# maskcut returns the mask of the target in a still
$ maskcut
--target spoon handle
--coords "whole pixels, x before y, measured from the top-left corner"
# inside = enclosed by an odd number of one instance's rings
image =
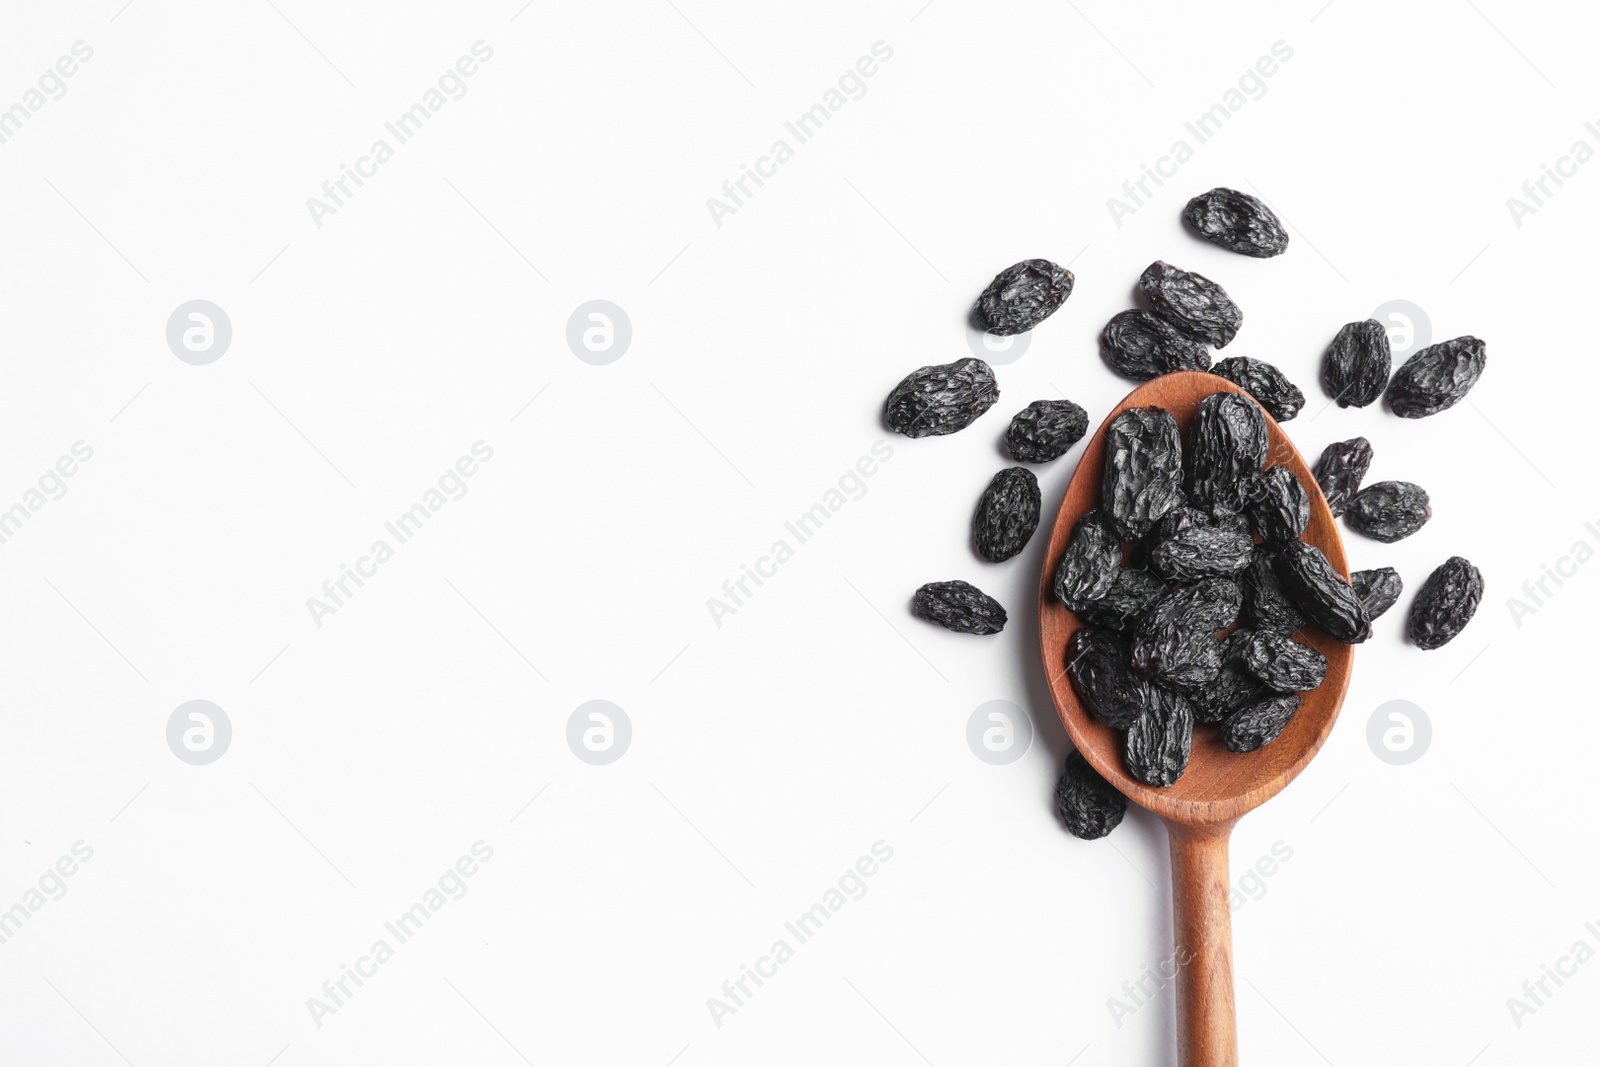
[[[1174,930],[1178,968],[1176,992],[1178,1060],[1180,1067],[1236,1067],[1237,1059],[1229,897],[1228,836],[1232,826],[1203,829],[1168,824],[1173,884]]]

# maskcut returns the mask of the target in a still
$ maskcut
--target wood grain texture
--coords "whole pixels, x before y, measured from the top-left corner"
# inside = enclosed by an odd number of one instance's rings
[[[1078,519],[1100,502],[1106,428],[1117,415],[1132,407],[1159,406],[1173,413],[1186,437],[1201,398],[1220,392],[1246,392],[1229,381],[1203,372],[1179,372],[1159,377],[1135,390],[1112,410],[1090,441],[1063,498],[1048,544],[1040,587],[1041,650],[1052,697],[1069,736],[1091,765],[1132,801],[1160,816],[1168,828],[1173,859],[1175,947],[1192,958],[1177,973],[1179,1063],[1184,1067],[1232,1067],[1236,1062],[1228,891],[1227,838],[1238,818],[1280,792],[1312,759],[1331,731],[1349,683],[1354,649],[1309,626],[1296,637],[1325,655],[1329,670],[1321,687],[1303,696],[1303,703],[1277,740],[1251,753],[1229,753],[1214,727],[1196,726],[1189,765],[1177,784],[1163,790],[1131,778],[1122,765],[1123,734],[1098,722],[1081,705],[1066,672],[1065,652],[1072,634],[1084,624],[1053,596],[1054,573]],[[1287,466],[1305,487],[1311,502],[1310,522],[1302,539],[1320,548],[1338,573],[1348,579],[1349,571],[1336,523],[1307,465],[1275,421],[1264,413],[1269,433],[1269,465]]]

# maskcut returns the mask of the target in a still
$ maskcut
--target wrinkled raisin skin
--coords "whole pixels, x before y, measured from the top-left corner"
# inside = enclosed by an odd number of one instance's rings
[[[1183,696],[1157,686],[1148,686],[1145,711],[1125,735],[1124,764],[1132,777],[1151,786],[1170,787],[1181,777],[1189,760],[1194,722],[1194,709]]]
[[[1420,530],[1432,515],[1428,493],[1413,483],[1398,481],[1383,481],[1363,488],[1353,499],[1345,515],[1346,523],[1355,531],[1373,539],[1388,543],[1398,541]]]
[[[1458,636],[1470,621],[1481,602],[1484,590],[1484,580],[1479,569],[1462,557],[1452,557],[1432,572],[1424,583],[1411,607],[1408,630],[1412,641],[1421,649],[1432,650],[1443,646]]]
[[[1205,578],[1235,575],[1249,565],[1253,555],[1254,543],[1248,534],[1224,528],[1205,525],[1193,525],[1153,547],[1149,554],[1149,567],[1159,576],[1170,581],[1193,581]]]
[[[1398,600],[1403,590],[1403,581],[1393,566],[1351,572],[1351,586],[1355,590],[1365,609],[1369,620],[1375,620],[1391,608]]]
[[[1219,361],[1210,369],[1212,373],[1229,381],[1250,393],[1277,422],[1285,422],[1295,418],[1306,403],[1305,394],[1274,365],[1265,361],[1243,356],[1234,356]]]
[[[1076,631],[1067,646],[1066,667],[1079,698],[1094,718],[1114,728],[1127,730],[1142,712],[1146,698],[1145,691],[1149,683],[1135,674],[1129,664],[1129,643],[1122,635],[1084,627]]]
[[[1405,418],[1422,418],[1448,409],[1463,399],[1480,378],[1486,365],[1486,349],[1483,341],[1473,336],[1464,336],[1424,348],[1412,356],[1394,374],[1385,393],[1393,413]]]
[[[1365,437],[1358,437],[1346,441],[1336,442],[1326,447],[1314,467],[1313,473],[1334,518],[1343,515],[1356,495],[1373,459],[1373,449]]]
[[[1371,636],[1370,622],[1360,601],[1351,587],[1334,569],[1320,549],[1303,541],[1293,541],[1282,547],[1275,559],[1276,572],[1285,590],[1307,619],[1336,639],[1345,643],[1359,643]]]
[[[1134,380],[1145,381],[1174,371],[1187,370],[1205,371],[1210,367],[1211,357],[1205,346],[1188,338],[1154,314],[1140,309],[1132,309],[1120,313],[1109,320],[1100,337],[1100,349],[1103,360],[1117,373]]]
[[[1083,408],[1068,399],[1036,401],[1013,417],[1007,432],[1007,446],[1013,457],[1020,462],[1047,463],[1064,455],[1087,431],[1087,414]]]
[[[1103,508],[1124,540],[1135,540],[1143,536],[1160,516],[1183,504],[1183,452],[1178,424],[1169,411],[1154,406],[1128,409],[1116,417],[1106,431],[1105,450],[1101,490]]]
[[[1102,598],[1109,592],[1121,566],[1122,550],[1116,532],[1100,509],[1095,508],[1084,514],[1074,527],[1068,545],[1056,570],[1054,585],[1056,596],[1069,608]]]
[[[1158,261],[1148,267],[1139,280],[1139,289],[1151,303],[1155,313],[1187,337],[1220,348],[1225,347],[1235,336],[1242,323],[1242,313],[1223,288],[1207,277]]]
[[[1288,635],[1296,633],[1305,626],[1305,617],[1284,589],[1277,576],[1274,564],[1275,553],[1270,545],[1258,545],[1251,564],[1240,576],[1244,616],[1250,626],[1258,630]]]
[[[954,632],[978,635],[991,635],[1001,632],[1007,620],[1006,611],[1000,603],[965,581],[955,580],[925,584],[916,591],[913,601],[913,613],[919,618],[936,623]]]
[[[1269,544],[1281,544],[1298,539],[1304,534],[1310,515],[1309,496],[1293,472],[1283,466],[1274,466],[1253,476],[1246,482],[1245,509],[1256,532]]]
[[[925,366],[913,372],[897,384],[886,399],[884,410],[885,423],[890,430],[912,438],[951,434],[965,428],[995,404],[999,394],[992,368],[981,359],[970,357],[950,364]]]
[[[1002,562],[1020,553],[1039,525],[1041,496],[1036,476],[1025,467],[1010,467],[997,473],[981,496],[973,520],[974,543],[980,555],[990,562]]]
[[[1200,237],[1224,249],[1256,258],[1270,258],[1281,254],[1287,249],[1289,237],[1284,225],[1262,201],[1251,195],[1223,187],[1218,187],[1192,198],[1183,210],[1183,219]]]
[[[1301,699],[1299,692],[1269,696],[1259,701],[1236,710],[1223,719],[1219,729],[1221,738],[1228,749],[1236,753],[1253,751],[1277,739],[1300,705]]]
[[[1285,636],[1268,632],[1254,633],[1244,648],[1242,662],[1249,673],[1275,692],[1305,692],[1317,689],[1326,677],[1327,660],[1319,651]]]
[[[1068,754],[1056,788],[1056,808],[1068,832],[1079,839],[1093,840],[1105,837],[1122,822],[1127,806],[1127,799],[1099,774],[1076,749]]]
[[[1238,584],[1230,578],[1209,578],[1168,593],[1153,608],[1135,631],[1131,648],[1133,667],[1147,676],[1185,691],[1196,691],[1213,681],[1222,663],[1221,646],[1214,635],[1237,619],[1242,602]]]
[[[1033,329],[1057,310],[1071,294],[1074,282],[1073,273],[1046,259],[1029,259],[1015,264],[999,273],[978,298],[974,310],[988,332],[1003,336],[1015,335]]]
[[[1248,479],[1265,465],[1269,447],[1267,427],[1259,405],[1250,396],[1224,391],[1201,399],[1190,429],[1190,440],[1185,456],[1185,487],[1190,505],[1215,514],[1240,511],[1244,503]]]
[[[1136,629],[1155,605],[1168,592],[1168,585],[1147,571],[1123,567],[1118,571],[1109,591],[1100,599],[1067,606],[1088,625],[1130,633]]]
[[[1365,407],[1380,397],[1388,384],[1392,361],[1390,339],[1384,326],[1375,319],[1344,324],[1324,354],[1322,373],[1323,385],[1341,408],[1352,406]]]

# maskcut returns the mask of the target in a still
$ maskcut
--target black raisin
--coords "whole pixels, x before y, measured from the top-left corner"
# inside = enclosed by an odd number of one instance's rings
[[[1217,725],[1233,711],[1271,695],[1271,691],[1245,669],[1237,655],[1230,655],[1225,641],[1223,655],[1223,664],[1214,680],[1190,698],[1198,723]]]
[[[1383,325],[1373,318],[1364,321],[1348,323],[1341,328],[1325,353],[1322,370],[1322,378],[1329,395],[1335,399],[1341,408],[1350,406],[1365,407],[1382,395],[1389,380],[1392,359],[1389,336]]]
[[[1131,662],[1135,669],[1168,685],[1191,691],[1199,689],[1213,680],[1222,663],[1221,646],[1214,635],[1238,618],[1242,597],[1237,583],[1228,578],[1210,578],[1168,593],[1156,604],[1134,632]]]
[[[1125,739],[1124,763],[1131,776],[1149,785],[1168,788],[1181,777],[1189,760],[1194,722],[1194,709],[1183,696],[1157,686],[1146,688],[1146,706],[1140,717],[1129,729]]]
[[[1256,546],[1251,564],[1240,576],[1243,599],[1243,614],[1250,626],[1258,630],[1282,634],[1295,634],[1305,626],[1305,618],[1283,588],[1274,566],[1275,552],[1268,544]]]
[[[1301,698],[1298,692],[1270,696],[1232,712],[1220,724],[1219,731],[1221,738],[1228,749],[1236,753],[1249,752],[1264,746],[1277,738],[1300,706]]]
[[[1227,392],[1214,394],[1201,399],[1191,427],[1189,448],[1186,453],[1186,488],[1189,505],[1214,513],[1242,511],[1247,480],[1264,466],[1268,455],[1268,435],[1264,417],[1255,400],[1241,394]]]
[[[1325,448],[1314,468],[1313,473],[1333,516],[1337,517],[1345,513],[1358,491],[1373,459],[1373,449],[1365,437],[1356,438],[1331,444]]]
[[[1311,691],[1321,685],[1327,673],[1327,659],[1317,650],[1283,635],[1260,631],[1252,635],[1245,647],[1242,659],[1243,665],[1255,677],[1276,692]]]
[[[1133,541],[1144,535],[1156,519],[1184,503],[1183,484],[1183,453],[1180,434],[1175,418],[1165,408],[1153,407],[1131,408],[1116,417],[1106,431],[1102,487],[1102,506],[1123,539]]]
[[[1101,334],[1100,347],[1102,359],[1118,373],[1134,380],[1147,380],[1179,370],[1205,371],[1211,364],[1210,353],[1204,345],[1189,339],[1152,313],[1139,309],[1120,312],[1108,322]]]
[[[1255,545],[1249,534],[1210,525],[1192,525],[1154,547],[1149,552],[1149,567],[1161,577],[1171,581],[1188,581],[1236,574],[1250,564]]]
[[[1248,391],[1275,421],[1282,422],[1295,418],[1304,406],[1306,399],[1303,392],[1297,387],[1274,365],[1265,361],[1243,356],[1234,356],[1219,361],[1211,368],[1211,372]]]
[[[1354,497],[1345,516],[1348,525],[1361,534],[1386,543],[1397,541],[1417,532],[1432,517],[1428,494],[1416,484],[1400,481],[1384,481],[1367,486]]]
[[[1276,557],[1276,571],[1284,589],[1308,619],[1337,640],[1350,644],[1365,641],[1370,635],[1370,622],[1358,597],[1346,580],[1335,571],[1321,550],[1303,541],[1293,541],[1282,547]]]
[[[988,332],[1004,336],[1017,334],[1033,329],[1057,310],[1071,293],[1074,281],[1073,273],[1046,259],[1029,259],[1015,264],[999,273],[979,297],[975,305],[975,311]]]
[[[1081,701],[1094,718],[1116,729],[1128,729],[1142,712],[1148,683],[1133,672],[1129,664],[1130,648],[1127,640],[1122,635],[1084,627],[1075,632],[1066,649],[1066,668]]]
[[[1375,620],[1395,604],[1403,590],[1403,582],[1393,566],[1352,572],[1351,583],[1366,611],[1369,620]]]
[[[1225,347],[1235,336],[1242,323],[1242,313],[1220,285],[1201,275],[1158,261],[1148,267],[1139,280],[1140,291],[1150,300],[1155,313],[1190,339],[1205,342],[1215,348]]]
[[[913,438],[950,434],[965,428],[997,402],[999,394],[992,368],[981,359],[970,357],[950,364],[925,366],[905,377],[891,392],[886,400],[884,411],[886,425],[891,430]]]
[[[1007,614],[1001,604],[963,580],[927,583],[915,592],[912,612],[918,617],[938,624],[954,632],[978,635],[988,635],[1001,632],[1007,620]]]
[[[1100,599],[1069,607],[1086,623],[1093,626],[1128,632],[1135,630],[1154,606],[1168,591],[1168,584],[1146,571],[1123,567],[1118,572],[1108,592]]]
[[[1076,749],[1067,755],[1063,772],[1056,785],[1056,807],[1069,833],[1080,839],[1093,840],[1105,837],[1121,823],[1127,807],[1127,799],[1100,775]]]
[[[1148,566],[1149,554],[1156,546],[1194,525],[1212,525],[1211,517],[1200,510],[1183,505],[1173,509],[1155,521],[1144,536],[1134,543],[1130,558],[1131,566],[1143,568]]]
[[[1192,198],[1183,210],[1183,219],[1200,237],[1222,248],[1257,258],[1268,258],[1282,254],[1288,246],[1289,237],[1283,223],[1259,198],[1231,189],[1219,187]]]
[[[1037,479],[1031,471],[1023,467],[1010,467],[997,473],[981,496],[973,520],[973,536],[978,553],[991,562],[1001,562],[1014,556],[1021,551],[1039,525],[1041,497]]]
[[[1439,648],[1456,637],[1471,620],[1483,596],[1484,582],[1481,572],[1463,557],[1451,557],[1428,576],[1411,607],[1409,622],[1409,636],[1418,647],[1427,650]]]
[[[1013,457],[1020,462],[1047,463],[1064,455],[1087,431],[1087,414],[1083,408],[1068,399],[1035,401],[1012,418],[1006,437],[1007,445]]]
[[[1245,508],[1254,529],[1266,543],[1278,544],[1297,539],[1303,535],[1309,521],[1310,507],[1308,495],[1293,471],[1281,466],[1273,466],[1250,477],[1246,483]]]
[[[1122,550],[1117,534],[1100,509],[1096,508],[1086,513],[1075,526],[1055,574],[1054,589],[1057,597],[1070,608],[1104,597],[1111,588],[1122,563]]]
[[[1420,418],[1446,410],[1464,398],[1482,375],[1486,362],[1485,343],[1476,337],[1464,336],[1427,347],[1413,355],[1396,371],[1387,388],[1386,396],[1394,414],[1407,418]]]

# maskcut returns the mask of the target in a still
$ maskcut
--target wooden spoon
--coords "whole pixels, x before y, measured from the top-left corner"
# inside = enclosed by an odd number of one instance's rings
[[[1329,668],[1322,686],[1303,696],[1303,703],[1278,738],[1252,753],[1228,752],[1214,727],[1196,725],[1189,767],[1171,788],[1154,788],[1131,777],[1122,766],[1123,734],[1097,721],[1081,705],[1065,670],[1067,642],[1083,623],[1053,595],[1054,573],[1077,520],[1100,503],[1106,429],[1117,415],[1130,408],[1154,405],[1171,411],[1186,435],[1201,399],[1214,393],[1246,391],[1215,375],[1190,371],[1164,375],[1134,390],[1108,416],[1090,442],[1067,489],[1050,537],[1041,583],[1040,627],[1043,658],[1052,696],[1068,734],[1091,765],[1129,799],[1159,816],[1168,829],[1173,883],[1174,933],[1180,966],[1176,994],[1179,1067],[1235,1067],[1237,1055],[1232,974],[1227,839],[1238,818],[1280,792],[1312,759],[1330,732],[1348,686],[1353,649],[1310,626],[1296,636],[1325,655]],[[1271,416],[1266,416],[1270,443],[1269,464],[1288,467],[1306,489],[1311,502],[1310,522],[1302,539],[1319,548],[1342,577],[1349,573],[1335,520],[1305,462]]]

